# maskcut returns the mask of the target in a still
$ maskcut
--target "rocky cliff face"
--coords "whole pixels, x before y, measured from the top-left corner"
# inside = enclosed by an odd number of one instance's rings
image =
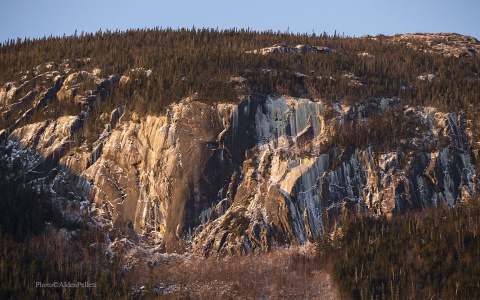
[[[462,112],[443,112],[431,107],[410,107],[398,99],[370,99],[353,105],[292,97],[248,94],[231,103],[207,104],[191,97],[169,106],[166,112],[158,115],[139,116],[128,112],[128,105],[119,107],[101,116],[105,126],[89,143],[77,144],[77,137],[91,129],[86,125],[95,104],[105,99],[109,89],[135,82],[137,76],[150,77],[151,70],[137,69],[101,78],[102,70],[71,72],[67,61],[55,66],[51,64],[38,67],[34,79],[5,84],[0,91],[0,103],[4,109],[3,120],[13,119],[12,125],[1,131],[2,147],[14,149],[15,157],[29,157],[35,152],[35,159],[26,159],[25,174],[35,184],[48,187],[53,200],[58,202],[69,217],[80,219],[86,214],[98,225],[115,236],[125,236],[135,242],[152,246],[158,245],[166,252],[182,252],[188,249],[205,256],[265,251],[284,245],[301,245],[314,240],[325,232],[324,222],[346,210],[388,215],[439,204],[454,205],[474,194],[478,183],[476,163],[480,147],[472,138],[470,123]],[[332,142],[335,136],[343,134],[347,123],[366,124],[374,118],[395,111],[393,115],[417,120],[408,130],[412,133],[379,150],[375,145],[355,146]],[[44,121],[34,121],[35,111],[41,107],[48,107],[52,101],[75,104],[76,115],[55,115]],[[264,54],[271,52],[332,52],[322,48],[283,48],[279,46],[256,52]]]
[[[353,112],[383,111],[394,105],[391,99],[367,102],[356,107],[344,108],[342,113],[327,122],[325,118],[325,108],[322,103],[308,100],[279,97],[268,99],[257,107],[256,118],[256,131],[259,142],[253,149],[247,150],[242,169],[243,175],[232,205],[222,216],[213,218],[198,228],[194,243],[197,250],[206,255],[217,252],[226,253],[246,253],[258,249],[264,250],[287,244],[303,244],[314,239],[324,232],[323,221],[325,216],[337,215],[346,209],[371,213],[375,215],[400,213],[408,210],[443,204],[451,206],[474,193],[477,178],[471,144],[467,138],[468,129],[463,115],[442,113],[432,108],[405,108],[404,113],[417,115],[428,128],[424,134],[429,143],[437,143],[441,140],[446,141],[441,145],[431,147],[429,151],[407,151],[399,149],[375,153],[372,146],[361,148],[344,148],[336,147],[325,150],[322,145],[332,133],[333,124],[352,118]],[[313,128],[313,138],[305,144],[298,144],[299,139],[308,128]],[[419,149],[425,142],[412,137],[410,142]],[[307,124],[308,116],[312,119],[312,125]]]
[[[166,115],[145,117],[135,122],[118,120],[115,128],[105,131],[91,151],[66,147],[79,124],[79,117],[71,116],[24,126],[13,131],[8,138],[19,141],[20,147],[36,150],[51,165],[57,163],[63,171],[53,175],[58,197],[92,201],[92,216],[101,215],[111,229],[119,230],[133,239],[162,244],[166,251],[183,251],[189,242],[199,254],[206,255],[262,251],[285,245],[299,245],[322,235],[324,214],[336,215],[344,209],[389,215],[407,210],[443,203],[452,205],[474,193],[476,177],[475,160],[468,137],[467,120],[455,113],[442,113],[430,108],[405,109],[405,113],[417,114],[428,127],[431,143],[446,137],[449,142],[428,152],[407,153],[399,149],[379,153],[370,148],[333,148],[323,151],[321,145],[329,138],[335,122],[341,122],[359,109],[345,108],[334,119],[325,120],[325,106],[321,102],[286,97],[248,98],[236,104],[207,105],[198,101],[183,101],[170,107]],[[388,109],[388,98],[367,105],[372,110]],[[112,119],[122,113],[121,109],[112,112]],[[63,186],[60,178],[68,180]]]

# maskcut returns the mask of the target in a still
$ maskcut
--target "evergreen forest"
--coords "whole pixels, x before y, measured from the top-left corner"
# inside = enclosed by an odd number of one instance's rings
[[[79,33],[71,36],[10,40],[0,45],[0,85],[33,81],[46,63],[61,68],[68,63],[69,72],[101,70],[100,77],[117,76],[130,76],[129,84],[107,87],[107,94],[92,110],[86,127],[90,130],[79,136],[78,144],[96,140],[103,126],[100,116],[126,104],[126,117],[166,114],[168,106],[187,97],[193,97],[207,103],[238,102],[241,97],[251,95],[286,95],[349,105],[369,99],[393,98],[411,107],[430,106],[446,112],[464,112],[474,135],[473,140],[480,141],[480,80],[480,60],[478,56],[452,57],[418,50],[392,41],[386,36],[349,37],[324,34],[298,34],[268,31],[260,32],[247,29],[188,29],[155,28],[123,31],[99,31],[95,33]],[[342,228],[327,228],[327,233],[316,241],[316,258],[300,263],[306,273],[323,270],[331,273],[342,297],[357,299],[480,299],[480,200],[475,194],[470,200],[452,207],[443,206],[396,215],[391,218],[346,213],[340,216]],[[82,222],[69,222],[49,201],[50,191],[31,188],[26,177],[0,159],[0,299],[50,298],[55,299],[78,299],[155,298],[159,295],[145,295],[132,292],[137,283],[135,273],[124,270],[120,257],[106,257],[104,250],[106,237],[103,232]],[[402,114],[397,118],[393,109],[384,114],[375,116],[362,127],[347,122],[345,129],[329,142],[345,147],[373,145],[378,150],[400,147],[396,140],[413,134],[411,128],[423,126],[418,121]],[[54,100],[22,122],[32,123],[64,115],[78,114],[83,109],[73,102],[66,104]],[[311,45],[333,50],[322,52],[257,54],[250,51],[274,45]],[[61,288],[36,290],[35,282],[96,282],[98,287],[90,290]],[[59,233],[63,227],[77,233],[72,243],[64,243]],[[16,120],[3,114],[0,118],[0,130],[12,126]],[[237,297],[248,296],[248,287],[240,286]],[[419,80],[420,75],[435,74],[435,80]],[[177,293],[171,298],[188,299],[189,294]],[[11,154],[7,148],[0,151],[0,157],[7,157]],[[0,113],[4,113],[12,108],[0,104]],[[85,90],[96,88],[93,84],[81,87]],[[150,76],[137,70],[151,70]],[[222,272],[211,280],[221,280]],[[298,257],[291,257],[294,265]],[[480,161],[476,161],[478,174]]]

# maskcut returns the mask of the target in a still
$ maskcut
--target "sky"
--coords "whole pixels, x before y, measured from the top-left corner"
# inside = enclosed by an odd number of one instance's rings
[[[436,0],[335,0],[325,1],[293,0],[289,1],[279,0],[247,0],[239,1],[217,0],[155,0],[118,0],[114,1],[70,0],[0,0],[0,44],[11,39],[71,35],[82,32],[89,33],[101,30],[123,31],[129,29],[162,27],[163,28],[216,28],[220,29],[245,28],[260,31],[269,30],[285,32],[316,34],[326,33],[332,35],[336,32],[341,35],[352,36],[374,35],[379,34],[392,35],[400,33],[435,32],[454,32],[475,37],[480,40],[480,0]]]

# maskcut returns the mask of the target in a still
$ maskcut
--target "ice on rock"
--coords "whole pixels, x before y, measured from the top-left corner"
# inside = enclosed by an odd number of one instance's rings
[[[52,120],[26,125],[15,129],[0,131],[0,136],[14,140],[22,148],[3,158],[9,164],[26,155],[25,149],[33,150],[46,157],[61,158],[60,164],[76,176],[73,181],[66,172],[55,176],[49,189],[58,197],[62,195],[60,187],[72,182],[74,190],[65,192],[71,199],[89,199],[99,207],[90,209],[98,223],[108,227],[128,220],[139,234],[153,235],[152,241],[164,244],[166,251],[182,251],[182,241],[193,239],[196,249],[233,253],[270,249],[282,244],[303,244],[323,234],[322,218],[326,210],[335,212],[348,208],[362,209],[373,214],[390,214],[413,207],[418,208],[442,202],[451,205],[476,192],[476,172],[466,117],[462,112],[443,113],[432,107],[403,107],[405,116],[418,118],[427,131],[424,135],[404,140],[415,146],[422,146],[422,142],[429,141],[433,148],[405,153],[401,148],[380,150],[374,146],[356,148],[339,145],[325,149],[337,125],[352,120],[366,121],[373,113],[382,113],[394,107],[398,101],[387,98],[367,100],[348,106],[340,101],[332,103],[279,95],[264,96],[251,94],[234,103],[206,104],[191,97],[168,106],[166,115],[122,118],[128,108],[120,107],[110,113],[109,125],[95,143],[85,151],[71,146],[75,132],[87,117],[65,116]],[[71,87],[96,79],[102,72],[95,70],[90,73],[82,71],[56,76],[54,81]],[[19,100],[18,90],[32,83],[25,82],[18,88],[13,83],[1,89],[0,98],[2,105]],[[151,70],[139,68],[124,73],[124,83],[152,75]],[[39,159],[23,162],[32,175],[37,176]],[[326,110],[336,115],[325,121]],[[281,45],[271,51],[290,51]],[[294,52],[312,49],[302,45]],[[318,53],[327,49],[315,48]],[[197,228],[192,236],[190,229]],[[113,82],[121,79],[108,78]]]
[[[307,99],[287,98],[283,96],[277,97],[269,96],[263,105],[258,107],[255,116],[255,125],[257,135],[259,141],[267,142],[285,136],[290,136],[294,137],[308,126],[309,116],[311,119],[315,137],[323,132],[325,126],[323,117],[324,113],[324,108],[322,103],[312,101]]]

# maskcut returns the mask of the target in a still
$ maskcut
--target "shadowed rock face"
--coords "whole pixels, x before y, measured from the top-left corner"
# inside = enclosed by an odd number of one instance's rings
[[[446,138],[449,143],[430,148],[429,152],[409,151],[395,148],[390,151],[374,152],[373,147],[359,148],[352,147],[342,148],[337,147],[320,151],[322,142],[326,139],[334,121],[324,129],[323,105],[308,100],[279,98],[270,99],[258,105],[255,125],[258,143],[252,150],[248,150],[242,168],[243,176],[231,207],[221,216],[208,222],[199,229],[194,241],[194,248],[202,255],[244,253],[258,250],[263,251],[286,244],[302,244],[323,234],[323,220],[326,214],[330,216],[338,215],[345,209],[377,215],[384,214],[389,215],[440,204],[453,205],[475,192],[476,173],[467,130],[463,115],[441,113],[431,108],[418,108],[412,112],[428,125],[429,144]],[[394,103],[386,100],[363,103],[347,110],[337,121],[348,120],[356,117],[351,115],[360,112],[366,118],[374,112],[381,112],[388,108],[384,103]],[[313,116],[309,122],[304,117],[305,127],[302,131],[298,125],[292,130],[292,121],[300,115]],[[308,134],[311,145],[308,150],[298,145],[298,139]],[[293,143],[291,135],[297,138],[297,144]]]
[[[405,108],[399,112],[417,118],[426,131],[399,142],[414,145],[414,149],[397,147],[379,152],[373,146],[349,147],[328,143],[345,122],[365,122],[374,116],[400,106],[402,100],[374,99],[346,107],[336,104],[332,108],[319,101],[281,96],[247,96],[236,103],[210,104],[186,99],[170,106],[163,115],[123,118],[128,107],[122,106],[105,115],[106,121],[104,130],[91,145],[75,145],[75,136],[84,130],[90,113],[89,106],[102,99],[101,92],[96,95],[79,94],[86,108],[77,115],[65,116],[25,125],[21,121],[30,118],[25,112],[9,129],[0,132],[1,136],[10,140],[1,147],[14,147],[36,153],[39,162],[25,165],[25,171],[34,184],[44,184],[50,188],[54,200],[69,208],[80,202],[83,210],[76,212],[79,219],[85,212],[104,229],[149,245],[161,245],[166,252],[183,252],[187,248],[206,256],[266,251],[279,246],[304,244],[324,234],[324,218],[340,214],[345,210],[389,215],[441,204],[453,205],[475,193],[478,180],[475,165],[479,151],[470,139],[469,122],[463,113],[445,113],[429,107]],[[76,101],[72,93],[88,79],[100,89],[119,83],[119,76],[102,79],[87,72],[79,72],[67,77],[53,74],[45,82],[50,88],[36,91],[32,82],[17,88],[12,84],[1,87],[0,100],[16,109],[33,104],[44,106],[54,98],[59,101]],[[334,117],[326,118],[326,111],[333,112]]]
[[[297,146],[301,147],[305,147],[307,143],[311,142],[314,138],[315,136],[312,124],[311,117],[310,115],[308,119],[308,124],[306,128],[303,130],[297,135],[296,140]]]

